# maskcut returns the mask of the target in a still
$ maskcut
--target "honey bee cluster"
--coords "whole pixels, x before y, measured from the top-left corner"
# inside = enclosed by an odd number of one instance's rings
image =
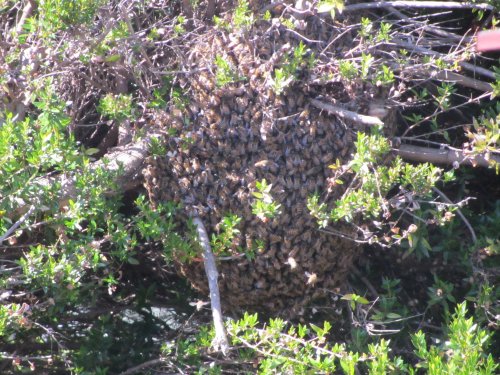
[[[242,257],[219,263],[219,283],[222,301],[225,306],[295,314],[310,300],[342,284],[357,250],[354,243],[319,231],[315,219],[308,213],[307,198],[314,193],[323,193],[323,197],[332,201],[340,196],[342,187],[326,189],[333,172],[329,167],[338,160],[345,162],[353,150],[353,131],[333,117],[308,105],[308,98],[319,95],[299,76],[308,72],[297,72],[297,79],[280,95],[276,95],[271,84],[272,73],[283,61],[282,57],[291,49],[290,44],[279,36],[269,35],[249,42],[242,35],[224,34],[219,31],[192,46],[192,64],[200,68],[183,83],[190,88],[190,104],[182,111],[173,109],[165,126],[170,129],[167,137],[168,151],[166,157],[152,159],[145,171],[146,185],[152,202],[169,201],[182,202],[188,210],[196,210],[210,233],[215,233],[222,218],[230,213],[241,217],[239,237],[234,240],[234,249],[254,251],[260,245],[253,260]],[[280,205],[280,214],[268,220],[263,220],[252,213],[256,182],[264,179],[272,185],[271,196]],[[221,87],[217,85],[214,63],[215,55],[223,56],[242,78]],[[202,263],[181,264],[181,271],[198,290],[208,291]],[[333,91],[327,94],[334,98],[345,94]]]

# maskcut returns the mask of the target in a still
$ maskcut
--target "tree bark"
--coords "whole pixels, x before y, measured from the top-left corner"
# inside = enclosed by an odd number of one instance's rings
[[[500,155],[490,154],[485,154],[467,155],[461,150],[448,148],[444,149],[439,149],[402,144],[399,148],[394,150],[396,154],[407,160],[419,162],[428,162],[436,164],[455,165],[467,165],[485,167],[489,167],[496,163],[500,163]]]

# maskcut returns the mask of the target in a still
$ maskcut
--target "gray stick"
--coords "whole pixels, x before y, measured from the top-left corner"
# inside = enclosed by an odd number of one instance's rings
[[[215,337],[212,343],[212,345],[215,350],[220,350],[225,355],[229,349],[229,345],[222,317],[222,313],[218,283],[218,273],[214,256],[212,252],[207,232],[201,219],[197,216],[192,216],[193,223],[195,224],[199,238],[199,242],[203,249],[203,257],[205,270],[208,280],[210,295],[212,313],[215,332]]]

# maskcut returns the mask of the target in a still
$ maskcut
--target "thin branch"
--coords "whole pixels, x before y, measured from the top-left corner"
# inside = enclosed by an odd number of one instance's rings
[[[473,228],[470,223],[466,218],[458,207],[457,208],[457,213],[467,227],[471,234],[472,239],[474,244],[475,243],[477,242],[477,237]],[[442,191],[435,187],[432,187],[433,191],[434,191],[441,196],[441,198],[450,204],[454,204],[453,203]]]
[[[33,0],[29,0],[25,6],[23,10],[22,14],[19,20],[16,24],[15,31],[16,34],[20,34],[23,30],[24,25],[27,19],[31,14],[33,10],[35,5]]]
[[[451,1],[447,2],[439,1],[377,1],[377,2],[354,4],[345,6],[343,10],[348,12],[366,9],[375,9],[392,7],[407,8],[424,8],[447,9],[469,9],[490,10],[494,10],[493,6],[486,4],[479,4],[467,2],[461,2]]]
[[[138,373],[142,373],[142,371],[148,367],[154,366],[165,363],[164,359],[158,358],[160,359],[156,359],[150,360],[145,362],[120,373],[120,375],[130,375]]]
[[[488,156],[485,154],[467,155],[464,151],[448,147],[445,149],[439,149],[403,144],[393,151],[404,159],[419,162],[428,162],[438,164],[452,165],[461,164],[484,167],[490,167],[494,163],[500,163],[500,155],[489,154]]]
[[[229,349],[229,344],[224,326],[218,284],[218,273],[216,265],[215,258],[211,249],[209,238],[203,222],[198,216],[192,215],[192,220],[196,227],[199,239],[199,242],[203,250],[203,257],[205,270],[208,280],[210,295],[212,313],[215,332],[215,337],[212,343],[213,348],[218,351],[219,349],[225,356]]]
[[[440,71],[432,78],[441,81],[453,82],[462,85],[462,86],[485,92],[492,92],[493,89],[491,84],[489,83],[461,75],[457,73],[448,70]]]
[[[399,46],[409,50],[413,50],[420,53],[432,56],[442,57],[446,56],[441,53],[422,47],[416,45],[396,38],[394,38],[393,41],[395,44]],[[481,67],[475,66],[473,64],[463,61],[457,63],[463,68],[472,72],[476,74],[482,75],[491,79],[495,80],[495,73],[487,69]]]
[[[325,103],[316,99],[311,99],[310,102],[313,106],[326,111],[331,114],[335,115],[344,119],[346,119],[365,125],[371,126],[384,124],[379,118],[371,116],[362,115],[342,108],[331,104]]]
[[[442,29],[434,25],[430,25],[421,21],[417,21],[412,18],[411,22],[418,22],[423,29],[427,32],[443,37],[454,40],[459,42],[463,41],[469,43],[473,41],[473,38],[459,35]],[[410,21],[408,17],[397,9],[391,8],[390,12],[394,14],[402,20],[406,21]]]
[[[5,234],[0,237],[0,244],[14,232],[23,222],[27,220],[27,218],[35,211],[35,207],[36,206],[32,205],[27,212],[22,215],[20,219],[13,224],[6,232]]]
[[[369,280],[364,276],[362,274],[357,268],[356,266],[352,265],[350,268],[351,271],[363,282],[370,292],[374,298],[379,298],[379,296],[376,290]]]

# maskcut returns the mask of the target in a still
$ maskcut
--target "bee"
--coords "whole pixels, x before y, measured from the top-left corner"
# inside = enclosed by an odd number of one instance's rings
[[[313,155],[317,155],[321,154],[321,150],[317,142],[313,142],[310,149],[311,149],[311,151]]]
[[[300,249],[300,248],[296,246],[292,248],[289,252],[288,256],[291,257],[295,258],[298,253]],[[292,242],[291,239],[290,242]]]
[[[266,159],[262,159],[264,160],[261,160],[255,163],[255,167],[260,168],[264,168],[269,166],[270,165],[270,161]]]
[[[305,272],[305,276],[307,277],[307,285],[314,285],[318,280],[317,274],[315,273],[313,273]]]
[[[262,112],[258,110],[253,114],[252,118],[252,122],[255,123],[257,123],[261,121],[262,119]]]
[[[310,123],[309,130],[309,135],[314,138],[316,138],[318,131],[317,124],[318,123],[314,121]]]
[[[188,192],[191,187],[191,184],[189,179],[185,177],[184,177],[179,180],[179,184],[180,186],[181,192],[185,193]]]
[[[214,107],[219,106],[221,102],[220,97],[213,95],[211,95],[209,100],[209,104]]]
[[[321,161],[325,164],[330,163],[334,158],[332,153],[329,152],[327,153],[321,157]]]
[[[279,261],[277,261],[279,260],[275,258],[272,260],[272,264],[275,269],[279,271],[282,267]],[[281,274],[279,272],[275,275],[277,276],[280,275],[279,277],[281,277]],[[276,280],[279,281],[281,280]]]
[[[269,239],[270,244],[274,244],[279,243],[282,241],[282,237],[278,235],[274,234],[270,234]],[[275,247],[274,247],[272,255],[273,256],[276,251]]]
[[[305,108],[299,115],[299,120],[304,121],[308,120],[310,116],[310,113],[309,108]]]
[[[296,237],[300,234],[300,230],[296,228],[292,228],[287,231],[288,238],[292,239]]]
[[[257,141],[252,141],[247,144],[247,148],[249,153],[253,153],[258,151],[259,147],[259,145]]]
[[[294,258],[290,256],[290,258],[289,256],[286,263],[290,266],[291,270],[293,270],[297,267],[297,263],[295,259]]]

